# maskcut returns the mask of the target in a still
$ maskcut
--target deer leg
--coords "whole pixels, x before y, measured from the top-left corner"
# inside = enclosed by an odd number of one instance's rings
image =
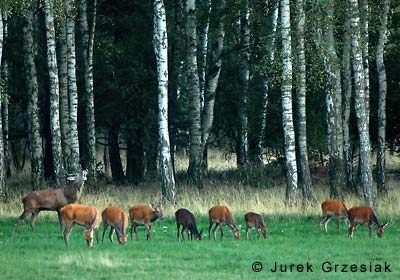
[[[209,239],[210,241],[211,233],[211,229],[213,224],[211,220],[210,222],[208,232]]]
[[[320,220],[320,226],[322,226],[325,222],[328,217],[329,216],[323,216]]]
[[[96,238],[97,244],[99,244],[99,236],[98,231],[99,233],[99,228],[97,227],[98,228],[94,229],[95,236]]]
[[[246,225],[246,237],[248,241],[250,238],[250,229],[248,225]]]
[[[369,237],[373,236],[371,234],[371,225],[370,224],[366,225],[368,226]]]
[[[151,225],[145,225],[147,234],[147,240],[151,240],[151,235],[150,237],[151,231]]]
[[[135,224],[132,226],[136,237],[136,240],[140,240],[139,239],[137,231],[137,225]]]
[[[132,232],[133,233],[134,226],[133,222],[131,222],[132,224],[130,229],[131,241],[133,237],[133,236]]]
[[[260,233],[261,229],[259,227],[257,230],[257,239],[260,239]]]
[[[107,227],[108,229],[108,224],[107,223],[103,223],[103,227],[102,240],[102,244],[104,242],[104,238]]]
[[[180,240],[180,224],[177,224],[177,233],[178,243]]]
[[[35,221],[37,216],[39,212],[40,211],[34,211],[31,216],[30,221],[31,222],[29,222],[33,233],[35,230]]]
[[[337,230],[339,230],[339,217],[337,217],[336,220]]]
[[[354,231],[355,227],[355,224],[350,223],[348,230],[348,238],[349,236],[352,240]]]
[[[327,229],[327,224],[330,222],[331,218],[332,217],[327,217],[326,221],[324,223],[325,232],[327,233],[328,232]]]
[[[221,242],[223,238],[223,227],[220,223],[219,228],[220,226],[220,232]]]
[[[188,228],[186,230],[187,234],[187,238],[189,241],[189,229]],[[192,236],[192,234],[190,231],[190,236]]]
[[[216,231],[219,224],[217,223],[216,223],[213,229],[214,239],[215,241],[216,239]]]
[[[115,229],[112,225],[110,230],[109,237],[110,240],[112,244],[113,242],[113,235],[115,231]]]
[[[14,234],[16,233],[20,223],[23,221],[30,212],[25,210],[23,212],[18,218],[16,222],[16,224],[14,230]]]
[[[184,232],[185,228],[183,225],[181,232],[181,236],[182,240],[186,239],[184,237]]]
[[[69,236],[71,232],[72,228],[72,224],[67,224],[64,230],[64,238],[65,246],[68,247],[69,243]]]
[[[60,209],[58,209],[57,212],[58,219],[60,228],[60,232],[63,232],[63,226],[61,214]]]

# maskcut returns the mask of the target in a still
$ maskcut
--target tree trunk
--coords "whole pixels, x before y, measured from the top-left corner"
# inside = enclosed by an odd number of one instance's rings
[[[4,156],[5,172],[8,179],[11,175],[11,171],[10,166],[11,164],[9,148],[10,143],[9,142],[9,104],[8,81],[9,73],[7,56],[6,56],[8,48],[7,49],[8,33],[8,19],[7,15],[2,15],[4,33],[3,44],[3,52],[2,59],[3,59],[1,67],[1,76],[3,80],[4,85],[3,86],[3,106],[2,110],[3,116],[2,114],[3,119],[2,121],[3,125],[4,147]]]
[[[70,149],[69,128],[69,111],[68,88],[68,74],[67,51],[67,42],[66,44],[67,37],[66,30],[66,26],[64,22],[60,21],[59,23],[58,46],[57,50],[58,60],[59,80],[60,102],[60,120],[61,130],[62,148],[63,162],[64,166],[68,166],[68,164],[71,160],[70,157],[71,153]]]
[[[55,27],[53,13],[53,0],[45,0],[44,2],[46,34],[47,42],[47,59],[49,75],[50,95],[50,126],[51,132],[52,152],[54,175],[56,184],[59,185],[61,176],[64,170],[62,162],[62,155],[59,110],[59,91],[58,70],[56,58]]]
[[[342,114],[343,136],[343,153],[345,168],[346,180],[346,184],[347,190],[357,194],[357,189],[354,181],[353,164],[353,159],[350,135],[350,130],[349,126],[350,122],[351,102],[352,90],[351,65],[350,55],[351,49],[351,40],[350,17],[350,13],[346,10],[345,29],[344,38],[343,42],[342,65],[342,94],[343,98],[342,107]]]
[[[240,83],[239,102],[238,110],[239,120],[238,146],[237,159],[237,163],[238,167],[245,167],[248,162],[248,97],[249,75],[249,57],[250,33],[249,18],[250,14],[248,0],[243,0],[240,12],[240,42],[241,46],[239,68]]]
[[[360,18],[357,0],[350,0],[350,6],[352,14],[351,20],[352,36],[351,35],[352,41],[351,45],[353,59],[352,60],[352,65],[354,76],[355,100],[355,106],[360,146],[360,165],[361,177],[363,188],[364,198],[366,205],[373,206],[377,206],[376,191],[372,183],[372,173],[371,152],[369,134],[369,128],[367,118],[368,118],[365,97],[364,71],[362,53],[360,34]]]
[[[34,41],[34,14],[37,8],[37,1],[32,1],[31,5],[28,9],[24,18],[23,35],[23,47],[25,71],[28,100],[28,128],[29,146],[31,166],[31,177],[32,183],[35,189],[38,189],[42,179],[43,173],[43,160],[42,141],[40,133],[39,107],[38,92],[38,83],[36,65],[35,63],[36,45]]]
[[[85,127],[83,131],[85,135],[84,138],[86,142],[85,144],[86,150],[84,157],[88,170],[90,176],[95,179],[96,174],[95,167],[97,162],[96,153],[96,141],[95,120],[94,103],[93,80],[93,57],[94,41],[97,7],[97,0],[93,0],[92,22],[89,30],[87,15],[87,0],[80,0],[78,4],[80,20],[80,30],[82,38],[82,42],[83,50],[82,50],[84,65],[84,89]]]
[[[127,141],[127,154],[126,175],[126,179],[131,183],[137,184],[143,181],[144,175],[144,152],[142,140],[143,134],[140,127],[133,136],[135,137],[128,137],[126,141]]]
[[[369,75],[369,35],[368,31],[369,27],[369,21],[368,17],[370,16],[368,5],[368,0],[359,0],[360,10],[361,32],[361,43],[362,55],[364,74],[365,98],[366,108],[367,124],[368,128],[369,126],[370,104],[369,103],[370,96]]]
[[[68,164],[67,169],[69,173],[76,173],[79,169],[79,163],[80,159],[79,150],[78,125],[78,97],[76,75],[76,62],[75,39],[75,17],[72,11],[71,0],[65,0],[66,21],[66,25],[67,57],[67,66],[69,106],[69,131],[70,157],[70,161]]]
[[[289,0],[281,0],[281,29],[282,51],[281,55],[282,63],[282,77],[281,75],[282,83],[281,87],[282,103],[282,118],[284,137],[285,148],[286,166],[287,185],[286,192],[286,204],[289,206],[293,205],[297,199],[298,187],[298,180],[296,158],[295,135],[293,122],[292,99],[292,66],[291,55],[290,18],[290,7]]]
[[[299,187],[301,188],[303,196],[303,204],[309,204],[313,200],[310,171],[309,167],[307,145],[306,113],[306,66],[304,44],[304,27],[305,21],[304,4],[303,0],[296,0],[295,7],[296,5],[297,21],[296,28],[297,42],[296,46],[297,66],[297,76],[296,80],[297,84],[297,92],[296,97],[297,105],[296,109],[297,115],[297,132],[296,136],[298,148],[298,156],[297,160],[299,176]]]
[[[117,185],[126,183],[125,182],[125,178],[126,180],[123,170],[122,163],[120,154],[119,141],[119,127],[115,124],[110,127],[108,132],[109,150],[109,155],[111,171],[113,183],[117,184]]]
[[[197,46],[196,23],[196,7],[195,0],[186,0],[186,5],[187,19],[186,23],[187,43],[187,60],[189,103],[189,108],[190,130],[189,128],[190,135],[189,158],[188,177],[190,182],[198,185],[202,185],[202,172],[201,168],[202,154],[201,120],[200,103],[200,94],[197,61]]]
[[[207,144],[212,128],[214,116],[214,109],[216,93],[217,88],[222,65],[222,53],[224,45],[225,32],[224,27],[224,23],[226,12],[226,0],[218,0],[215,12],[215,17],[217,20],[214,40],[212,44],[212,54],[210,65],[207,74],[207,78],[205,92],[205,101],[202,119],[202,157],[203,155],[202,165],[203,171],[207,173]]]
[[[163,0],[154,0],[154,27],[153,40],[154,48],[157,64],[158,88],[158,112],[159,130],[160,152],[160,167],[162,182],[162,191],[163,199],[172,204],[176,204],[176,190],[173,169],[171,158],[168,125],[168,45],[166,19],[165,9]]]
[[[329,159],[330,194],[330,197],[335,198],[341,198],[341,192],[340,187],[344,182],[343,178],[344,174],[343,150],[342,113],[342,106],[341,108],[342,99],[339,60],[337,54],[333,28],[334,12],[333,3],[326,3],[326,15],[327,24],[325,33],[326,33],[324,41],[326,42],[326,55],[324,55],[326,82],[326,96],[327,118],[327,131]]]
[[[211,7],[211,0],[205,0],[204,3],[204,9],[206,12],[205,21],[199,29],[199,52],[198,50],[199,58],[198,56],[199,61],[198,65],[199,69],[199,78],[200,98],[201,105],[200,107],[202,112],[204,106],[204,102],[206,78],[207,55],[208,37],[210,21]]]
[[[274,4],[273,9],[271,31],[270,36],[271,38],[268,44],[269,46],[268,61],[264,67],[266,67],[265,73],[263,73],[263,86],[261,108],[259,117],[257,119],[258,122],[256,130],[255,137],[254,151],[249,151],[251,154],[251,161],[255,164],[260,166],[263,162],[262,160],[263,156],[263,144],[265,136],[265,130],[267,118],[267,108],[268,102],[269,88],[271,84],[269,77],[272,76],[273,66],[275,58],[275,46],[277,25],[278,19],[279,7],[279,3],[277,0]]]
[[[4,147],[3,130],[2,117],[1,119],[2,111],[2,107],[0,103],[0,156],[0,202],[4,202],[6,199],[6,185],[5,183],[6,173],[4,161]],[[0,63],[3,50],[3,26],[2,11],[0,8]],[[3,99],[2,94],[2,90],[0,90],[0,102],[1,104]]]
[[[377,159],[377,188],[379,192],[385,195],[387,194],[387,190],[385,182],[385,157],[386,135],[386,95],[387,89],[386,76],[386,72],[384,62],[384,49],[387,38],[387,28],[388,14],[390,6],[390,0],[384,0],[382,12],[380,20],[379,32],[379,36],[377,48],[376,53],[376,65],[378,73],[379,90],[378,109],[378,136]]]

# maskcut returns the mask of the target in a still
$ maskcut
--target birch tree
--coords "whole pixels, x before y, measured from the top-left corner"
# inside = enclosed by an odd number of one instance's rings
[[[202,25],[199,30],[199,61],[198,65],[199,69],[199,85],[200,91],[201,111],[204,107],[204,97],[205,91],[206,75],[207,57],[209,30],[210,23],[211,5],[211,0],[207,0],[203,2],[205,6],[204,8],[206,13],[205,17],[205,21]]]
[[[202,142],[201,135],[201,121],[200,98],[199,80],[197,62],[197,46],[196,23],[196,5],[195,0],[186,0],[186,7],[187,19],[186,23],[187,43],[187,62],[188,80],[189,102],[190,136],[188,176],[190,181],[196,184],[201,184],[202,178],[202,172],[201,168],[202,154],[201,146]]]
[[[69,111],[68,88],[68,70],[67,55],[66,32],[66,25],[65,21],[59,21],[58,35],[57,40],[57,57],[59,81],[60,107],[60,124],[61,128],[62,150],[62,154],[63,162],[64,166],[67,166],[67,163],[70,162],[70,152],[69,129]]]
[[[293,121],[292,100],[292,71],[291,50],[290,5],[289,0],[280,0],[281,10],[281,31],[282,49],[281,53],[282,65],[282,73],[281,77],[282,83],[281,87],[282,103],[282,118],[284,138],[285,147],[286,167],[287,186],[286,191],[286,205],[292,205],[297,198],[298,186],[298,179],[296,159],[295,137]]]
[[[42,164],[43,158],[42,143],[40,133],[40,129],[38,97],[38,86],[37,71],[35,62],[36,44],[34,41],[34,31],[35,21],[34,14],[37,7],[37,1],[32,1],[24,17],[23,34],[23,49],[25,70],[27,94],[28,96],[28,128],[29,146],[31,166],[31,178],[33,186],[37,189],[40,185],[43,174],[43,168]]]
[[[8,82],[9,73],[8,64],[8,60],[6,55],[6,51],[8,39],[8,16],[4,13],[2,17],[3,23],[4,34],[3,43],[3,56],[2,54],[3,59],[1,67],[1,76],[3,80],[3,107],[2,111],[3,125],[4,147],[4,164],[5,172],[7,177],[11,177],[10,163],[11,163],[10,159],[9,142],[9,105]]]
[[[354,76],[355,104],[360,150],[360,167],[364,198],[366,205],[372,206],[377,204],[376,197],[376,192],[373,187],[372,178],[371,150],[369,136],[369,128],[367,119],[368,117],[365,99],[366,98],[363,61],[360,35],[361,35],[360,28],[360,20],[359,9],[357,0],[350,0],[351,18],[351,25],[352,33],[351,37],[352,65]]]
[[[0,136],[0,189],[0,202],[4,202],[6,198],[6,193],[5,176],[6,178],[4,159],[4,142],[2,133],[3,129],[3,125],[1,116],[2,114],[2,107],[0,103]],[[2,14],[3,12],[0,8],[0,62],[3,50],[3,25]],[[0,87],[0,102],[2,101],[2,90]]]
[[[79,14],[80,29],[82,41],[82,50],[84,73],[84,100],[85,118],[84,138],[86,142],[85,146],[86,148],[85,155],[85,159],[89,174],[94,179],[96,175],[96,142],[95,119],[94,99],[93,82],[93,56],[94,42],[97,8],[97,0],[93,0],[92,15],[90,30],[87,15],[87,0],[79,0],[78,4]]]
[[[271,30],[269,34],[270,39],[267,44],[269,46],[268,50],[267,59],[265,65],[266,69],[263,74],[263,81],[262,79],[263,86],[261,108],[260,112],[260,116],[258,117],[259,123],[257,130],[255,142],[255,149],[252,161],[257,165],[261,165],[262,163],[263,142],[265,137],[265,130],[267,119],[267,110],[269,90],[271,83],[269,76],[272,76],[272,69],[275,58],[275,46],[277,25],[278,21],[279,5],[279,1],[275,1],[273,5],[272,12],[272,17]]]
[[[216,20],[216,26],[214,38],[212,43],[211,56],[211,61],[207,72],[207,76],[205,92],[205,101],[202,119],[202,141],[203,169],[205,172],[207,168],[207,144],[211,131],[213,123],[216,92],[221,71],[222,65],[222,52],[224,47],[225,29],[224,21],[226,14],[226,0],[218,0],[215,10],[214,16]]]
[[[328,2],[325,7],[326,11],[326,19],[324,41],[326,45],[323,57],[325,66],[326,86],[327,129],[327,133],[329,160],[330,193],[330,197],[337,198],[341,196],[340,186],[342,185],[344,173],[343,150],[342,111],[342,98],[340,74],[340,66],[337,54],[333,28],[334,20],[334,8],[332,2]]]
[[[368,0],[359,0],[360,16],[360,28],[361,36],[360,38],[363,64],[363,68],[364,72],[363,73],[364,77],[365,97],[367,122],[367,126],[369,126],[370,105],[369,102],[370,96],[369,75],[370,77],[369,70],[369,9]]]
[[[78,123],[78,97],[76,75],[76,63],[75,40],[75,16],[72,10],[71,0],[65,0],[66,24],[66,34],[67,56],[67,75],[69,103],[69,128],[68,132],[69,136],[70,152],[70,161],[68,164],[68,172],[74,173],[78,171],[80,157],[79,154]]]
[[[351,105],[352,89],[351,66],[351,53],[351,36],[350,19],[351,15],[348,9],[346,9],[345,22],[345,30],[343,42],[342,61],[342,72],[341,76],[342,84],[342,115],[343,137],[343,153],[345,168],[346,179],[346,183],[347,189],[355,193],[358,192],[354,181],[353,166],[353,161],[351,148],[350,133],[350,126],[349,128],[350,120]],[[348,1],[346,1],[346,8],[348,5]]]
[[[54,175],[57,185],[60,183],[61,172],[63,171],[62,160],[61,134],[60,129],[59,106],[59,89],[58,70],[56,56],[55,29],[53,11],[53,0],[44,0],[45,21],[47,52],[47,60],[49,77],[50,93],[50,119],[51,137],[53,164]]]
[[[157,65],[158,89],[158,114],[159,130],[160,152],[160,166],[162,182],[162,194],[164,199],[173,204],[176,204],[176,193],[174,176],[170,151],[170,147],[168,127],[168,44],[166,18],[165,9],[163,0],[154,0],[154,25],[153,42]]]
[[[378,136],[377,159],[377,187],[378,191],[384,194],[387,194],[387,190],[385,182],[385,156],[386,134],[386,94],[387,90],[386,75],[386,71],[384,61],[384,49],[387,38],[387,29],[388,15],[390,4],[390,0],[384,0],[380,19],[379,34],[378,43],[376,51],[376,64],[378,75],[379,90],[378,107]]]
[[[249,56],[250,34],[249,18],[250,16],[249,5],[248,0],[243,0],[240,12],[240,42],[241,46],[239,68],[240,83],[239,104],[238,110],[239,120],[238,150],[237,155],[237,163],[239,167],[243,167],[247,164],[248,160],[248,114],[247,110],[248,106],[248,99],[249,73]]]
[[[297,59],[296,84],[296,98],[297,104],[296,108],[297,116],[297,134],[296,134],[298,153],[297,164],[298,162],[298,174],[299,178],[298,180],[303,196],[303,203],[307,204],[311,202],[313,198],[311,186],[311,179],[308,159],[307,142],[306,113],[306,66],[304,44],[304,29],[305,21],[304,4],[303,0],[296,0],[295,5],[297,15],[296,18],[296,55]]]

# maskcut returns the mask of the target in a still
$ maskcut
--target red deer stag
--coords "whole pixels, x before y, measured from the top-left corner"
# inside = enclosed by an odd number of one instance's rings
[[[331,199],[327,199],[321,204],[322,212],[323,215],[320,221],[320,225],[324,225],[325,230],[327,233],[327,225],[330,220],[334,217],[336,220],[337,229],[339,230],[339,219],[344,219],[347,224],[348,220],[348,211],[346,206],[343,201],[339,200]]]
[[[223,231],[222,226],[225,225],[229,226],[230,229],[232,233],[234,239],[239,239],[240,237],[240,232],[241,226],[236,226],[233,219],[232,215],[228,207],[224,206],[215,206],[209,209],[209,227],[208,231],[209,237],[210,240],[210,236],[211,228],[215,222],[215,226],[213,230],[214,236],[214,240],[216,240],[216,231],[218,226],[220,228],[221,236],[221,240],[222,242],[223,235]]]
[[[93,244],[93,232],[95,232],[97,243],[99,243],[98,235],[98,231],[102,218],[100,212],[97,208],[89,206],[76,204],[69,204],[60,209],[62,222],[65,224],[64,237],[65,245],[68,246],[69,244],[69,236],[71,232],[74,225],[76,224],[80,225],[84,227],[84,232],[88,247],[92,248]]]
[[[19,224],[31,213],[30,224],[33,232],[35,229],[35,221],[40,211],[44,210],[57,212],[60,226],[62,228],[61,222],[60,209],[66,205],[72,203],[76,203],[80,198],[84,183],[87,179],[87,170],[83,170],[74,176],[70,176],[66,178],[74,182],[64,188],[56,188],[34,191],[28,194],[21,199],[24,207],[24,211],[17,220],[14,230],[16,234]]]
[[[118,240],[120,244],[126,244],[127,240],[128,215],[120,208],[111,206],[103,210],[102,214],[103,226],[104,227],[102,237],[102,243],[104,240],[105,232],[109,225],[111,226],[110,235],[109,233],[109,238],[113,243],[112,237],[115,231],[117,232]]]
[[[354,231],[357,225],[362,224],[366,225],[368,227],[369,233],[370,238],[371,236],[371,225],[375,225],[377,229],[377,234],[380,239],[384,233],[384,228],[389,224],[388,222],[382,225],[379,223],[377,218],[372,208],[367,206],[357,206],[359,207],[354,207],[349,210],[348,213],[349,220],[350,222],[348,231],[348,235],[351,239],[353,236]]]
[[[177,233],[178,241],[180,241],[180,233],[181,235],[182,239],[184,239],[184,232],[186,229],[188,238],[189,240],[189,231],[190,233],[190,239],[193,240],[193,234],[196,240],[201,240],[202,231],[199,232],[196,225],[196,220],[193,214],[189,210],[182,208],[175,212],[176,221],[177,227]],[[180,227],[182,224],[182,228],[181,233],[180,231]]]
[[[153,223],[158,219],[162,220],[164,217],[162,203],[161,199],[157,205],[151,204],[151,207],[146,205],[138,205],[134,206],[129,210],[129,214],[131,222],[131,230],[130,228],[131,240],[132,238],[132,231],[134,231],[137,240],[139,240],[137,229],[138,226],[145,226],[147,233],[147,240],[151,240],[151,228]]]
[[[258,240],[260,237],[260,233],[262,233],[263,237],[266,238],[267,234],[267,228],[263,218],[261,215],[253,212],[249,212],[244,215],[246,226],[246,234],[247,240],[249,240],[250,230],[253,226],[256,230]]]

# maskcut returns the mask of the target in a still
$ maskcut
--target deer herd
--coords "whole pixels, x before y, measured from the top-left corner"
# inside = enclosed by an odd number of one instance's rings
[[[63,188],[55,188],[31,192],[22,198],[24,210],[17,220],[14,230],[16,234],[19,224],[30,214],[30,224],[32,231],[35,231],[35,221],[40,211],[57,211],[60,229],[63,233],[65,245],[69,246],[69,236],[74,225],[82,225],[88,247],[93,247],[93,236],[99,242],[98,232],[101,222],[103,226],[102,241],[103,243],[106,231],[110,225],[109,239],[113,243],[113,236],[116,231],[119,244],[125,244],[128,239],[128,215],[131,224],[130,233],[132,239],[133,231],[138,241],[139,237],[137,230],[137,226],[145,226],[147,240],[151,240],[151,226],[158,219],[164,219],[163,207],[161,199],[157,204],[145,205],[136,205],[130,208],[128,214],[122,209],[115,206],[109,206],[101,212],[95,207],[80,204],[76,204],[80,197],[84,183],[87,179],[87,171],[83,170],[75,175],[66,177],[73,183]],[[347,235],[352,238],[357,225],[361,224],[367,226],[371,237],[371,226],[374,225],[377,229],[377,235],[381,238],[388,223],[380,224],[372,208],[365,206],[359,206],[348,209],[342,200],[329,199],[324,201],[321,205],[323,215],[319,223],[327,231],[327,225],[333,217],[336,221],[337,229],[339,229],[339,220],[343,219],[349,226]],[[208,238],[211,239],[211,230],[216,241],[218,227],[220,231],[221,242],[223,237],[223,226],[227,226],[230,230],[234,239],[240,239],[241,226],[235,224],[231,211],[225,206],[213,206],[209,211],[209,219]],[[202,232],[198,230],[195,217],[189,210],[182,208],[175,212],[178,241],[185,239],[184,234],[186,230],[187,238],[201,240]],[[252,212],[247,212],[244,216],[246,228],[246,238],[250,240],[250,229],[254,227],[258,240],[262,234],[265,239],[267,235],[267,228],[262,215]]]

